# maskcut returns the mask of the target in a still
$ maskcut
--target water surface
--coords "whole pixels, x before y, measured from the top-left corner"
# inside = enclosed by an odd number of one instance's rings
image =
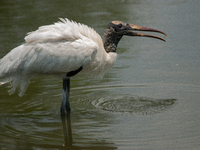
[[[50,149],[54,150],[63,149],[108,149],[167,150],[172,149],[189,150],[195,150],[199,148],[200,132],[200,117],[199,113],[200,107],[200,94],[199,61],[200,53],[199,44],[200,34],[198,29],[200,24],[199,13],[200,2],[196,0],[192,1],[177,0],[173,1],[130,1],[126,0],[108,1],[93,1],[89,0],[83,1],[46,1],[20,0],[14,1],[9,0],[0,2],[0,17],[1,21],[0,28],[0,58],[7,54],[11,49],[23,43],[26,33],[37,29],[39,26],[49,24],[58,21],[58,17],[64,17],[89,25],[102,35],[108,23],[113,20],[120,20],[126,22],[158,29],[167,33],[168,37],[160,36],[167,40],[166,43],[155,39],[135,37],[123,37],[118,46],[118,58],[113,68],[105,76],[102,80],[92,79],[85,78],[82,74],[72,79],[71,86],[71,123],[72,141],[68,139],[64,140],[64,136],[62,123],[59,111],[61,101],[62,81],[52,76],[43,76],[32,80],[24,96],[20,97],[16,94],[9,96],[7,92],[9,85],[4,85],[0,87],[0,149],[9,150],[25,150],[29,149],[33,150]]]

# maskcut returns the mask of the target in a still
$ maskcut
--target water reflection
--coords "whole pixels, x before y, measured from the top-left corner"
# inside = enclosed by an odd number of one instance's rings
[[[59,116],[52,113],[44,112],[46,111],[28,113],[24,112],[20,115],[20,113],[7,114],[1,115],[0,120],[1,124],[0,131],[1,129],[0,138],[0,148],[5,150],[9,149],[16,150],[39,149],[48,149],[46,148],[55,149],[76,149],[74,150],[81,149],[117,149],[114,143],[113,143],[108,139],[104,139],[103,136],[98,138],[98,135],[102,135],[100,133],[95,136],[91,135],[95,132],[91,132],[91,128],[95,130],[97,134],[99,129],[100,132],[108,130],[104,127],[107,121],[104,121],[104,124],[100,122],[95,122],[89,118],[98,118],[96,115],[92,116],[88,113],[87,115],[83,114],[82,116],[80,113],[85,111],[76,112],[74,109],[72,115],[72,121],[71,123],[70,113],[60,119],[59,120]],[[84,115],[85,122],[80,121]],[[96,124],[101,124],[98,128]]]
[[[64,136],[64,140],[65,142],[64,146],[72,146],[72,135],[71,124],[71,120],[70,115],[71,111],[69,110],[68,109],[67,114],[62,114],[61,117],[63,129]],[[66,122],[66,118],[67,120],[67,125]]]
[[[63,128],[64,140],[65,144],[63,145],[63,149],[77,149],[75,150],[84,149],[92,149],[90,150],[97,149],[107,149],[109,150],[116,149],[118,148],[114,146],[110,146],[115,144],[111,143],[106,143],[106,141],[104,141],[93,143],[89,143],[91,144],[87,143],[91,146],[83,146],[85,147],[80,146],[77,146],[75,141],[73,144],[72,126],[71,125],[71,111],[68,111],[67,114],[61,115],[62,124]],[[103,145],[103,147],[102,147],[98,145]],[[90,145],[94,145],[92,146]]]

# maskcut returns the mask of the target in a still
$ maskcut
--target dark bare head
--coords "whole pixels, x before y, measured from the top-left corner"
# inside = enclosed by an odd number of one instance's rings
[[[112,21],[112,22],[108,24],[107,28],[104,34],[104,47],[107,52],[116,52],[118,42],[119,42],[123,35],[134,36],[139,36],[155,38],[165,41],[166,40],[162,38],[157,36],[146,34],[134,32],[135,31],[144,31],[157,32],[165,35],[166,36],[168,35],[163,32],[158,30],[157,30],[141,26],[139,26],[132,24],[124,23],[120,21]]]

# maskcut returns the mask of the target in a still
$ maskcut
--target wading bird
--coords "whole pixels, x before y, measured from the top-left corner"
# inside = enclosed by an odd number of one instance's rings
[[[117,55],[116,52],[118,43],[123,36],[123,35],[134,36],[141,36],[155,38],[165,41],[164,39],[157,36],[133,32],[135,31],[145,31],[158,32],[167,36],[164,32],[157,30],[132,24],[126,23],[119,21],[113,21],[107,25],[104,35],[104,44],[100,36],[100,35],[91,28],[85,25],[61,18],[59,22],[49,25],[41,26],[35,31],[28,33],[25,39],[25,43],[15,48],[0,60],[0,76],[1,80],[0,85],[10,82],[12,87],[10,91],[10,95],[14,93],[17,87],[19,87],[19,96],[22,96],[26,90],[31,78],[41,75],[55,75],[63,79],[63,87],[61,109],[60,107],[61,114],[64,114],[71,109],[70,104],[70,78],[81,72],[85,73],[88,76],[103,76],[105,72],[111,68],[116,60]]]

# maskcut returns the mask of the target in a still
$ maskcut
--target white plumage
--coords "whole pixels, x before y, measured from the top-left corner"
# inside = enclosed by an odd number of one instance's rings
[[[66,78],[66,73],[76,70],[82,66],[83,68],[81,72],[86,73],[90,76],[103,76],[105,72],[111,68],[116,60],[117,54],[113,52],[106,53],[102,40],[98,33],[89,27],[85,25],[74,22],[67,19],[60,19],[61,21],[53,24],[39,27],[38,30],[28,33],[25,39],[25,43],[15,48],[0,60],[0,76],[1,80],[0,85],[6,83],[11,82],[12,88],[9,94],[13,94],[19,85],[19,96],[22,96],[26,90],[31,78],[40,75],[45,74],[54,75],[58,76],[62,78]]]

